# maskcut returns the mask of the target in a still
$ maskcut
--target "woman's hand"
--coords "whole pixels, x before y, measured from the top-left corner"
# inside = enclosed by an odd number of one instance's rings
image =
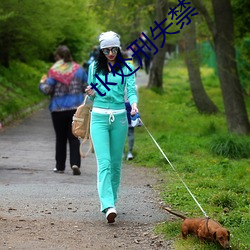
[[[134,115],[138,112],[137,103],[133,103],[131,106],[131,115],[133,116]]]
[[[86,86],[88,87],[85,89],[86,94],[89,96],[90,96],[94,97],[95,95],[95,91],[93,89],[92,90],[90,86]]]
[[[44,74],[41,79],[40,82],[41,84],[45,83],[45,82],[47,79],[47,74]]]

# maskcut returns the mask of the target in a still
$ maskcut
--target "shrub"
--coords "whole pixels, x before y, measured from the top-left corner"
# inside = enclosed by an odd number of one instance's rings
[[[230,194],[227,192],[220,192],[222,193],[215,194],[212,198],[210,202],[213,205],[217,206],[217,207],[233,209],[234,208],[237,206],[235,199],[234,199],[232,194]]]
[[[238,136],[234,135],[229,135],[223,136],[223,135],[213,139],[211,145],[211,150],[213,154],[217,155],[234,159],[245,158],[249,158],[250,154],[250,149],[249,142],[247,142],[247,138],[242,138]]]

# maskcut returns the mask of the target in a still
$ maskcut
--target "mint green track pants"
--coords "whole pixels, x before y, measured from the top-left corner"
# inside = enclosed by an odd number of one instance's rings
[[[114,114],[112,120],[109,114],[103,114],[92,112],[91,115],[91,119],[90,132],[94,147],[97,163],[97,187],[100,200],[101,204],[101,211],[104,212],[106,208],[115,207],[116,202],[118,197],[118,191],[120,184],[121,175],[122,159],[123,152],[127,134],[128,128],[128,123],[127,119],[126,112],[122,113]]]

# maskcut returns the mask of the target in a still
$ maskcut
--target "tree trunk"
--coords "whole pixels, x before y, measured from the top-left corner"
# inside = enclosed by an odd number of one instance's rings
[[[193,98],[197,108],[200,113],[206,113],[210,114],[218,112],[218,108],[216,106],[211,100],[207,94],[202,83],[201,77],[200,74],[200,60],[199,53],[197,53],[196,42],[196,36],[195,23],[193,20],[189,25],[185,35],[185,44],[186,60],[188,71],[190,85]]]
[[[233,19],[232,10],[230,3],[230,0],[212,0],[214,13],[215,17],[215,25],[216,31],[214,35],[214,42],[217,61],[218,67],[218,73],[220,81],[222,92],[228,128],[230,132],[233,132],[239,134],[246,134],[250,133],[250,126],[249,122],[242,89],[240,83],[237,68],[234,44]]]
[[[148,84],[148,88],[156,87],[160,89],[163,89],[163,70],[165,58],[166,51],[167,47],[163,45],[163,48],[160,48],[162,43],[161,37],[160,37],[154,41],[155,46],[160,50],[154,55],[152,63],[152,66],[150,70],[149,80]],[[166,18],[168,5],[166,0],[157,0],[156,22],[160,23]],[[162,24],[162,27],[164,30],[165,26],[164,28]]]

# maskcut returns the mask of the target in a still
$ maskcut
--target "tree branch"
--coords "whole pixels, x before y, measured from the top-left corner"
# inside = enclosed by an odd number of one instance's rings
[[[216,33],[216,28],[215,24],[212,19],[207,10],[204,4],[199,0],[192,0],[192,2],[199,12],[203,15],[205,19],[209,29],[211,32],[213,37],[215,37]]]

